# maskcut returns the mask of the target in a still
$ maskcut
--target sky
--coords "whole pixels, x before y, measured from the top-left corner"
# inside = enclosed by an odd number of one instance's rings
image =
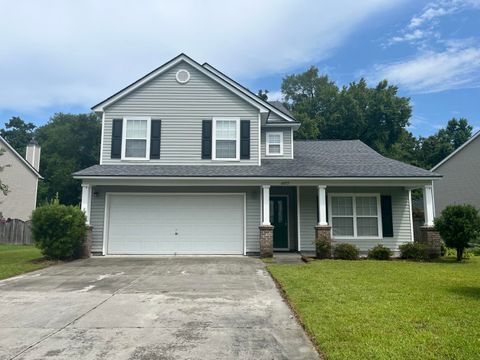
[[[262,88],[270,91],[270,99],[281,100],[280,84],[285,76],[302,72],[313,65],[341,86],[364,77],[372,87],[383,78],[398,86],[400,95],[410,97],[413,108],[410,129],[415,135],[428,136],[444,126],[451,117],[465,117],[479,131],[480,123],[480,0],[446,0],[432,1],[398,0],[308,0],[231,0],[175,0],[169,1],[147,0],[58,1],[52,0],[0,0],[0,127],[12,116],[19,116],[26,121],[42,126],[56,112],[82,113],[90,111],[91,107],[182,52],[201,62],[209,63],[255,92]]]

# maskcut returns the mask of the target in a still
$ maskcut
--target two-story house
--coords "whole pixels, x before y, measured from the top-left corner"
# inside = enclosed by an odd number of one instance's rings
[[[397,251],[400,244],[413,241],[411,205],[411,189],[424,188],[426,203],[426,225],[433,226],[433,207],[432,182],[439,175],[381,156],[360,141],[294,141],[294,133],[300,125],[280,103],[264,101],[207,63],[201,65],[185,55],[181,54],[92,108],[102,119],[101,163],[73,174],[83,182],[82,206],[93,229],[92,254],[270,254],[271,250],[313,252],[315,237],[327,235],[337,242],[351,242],[365,252],[379,242]]]

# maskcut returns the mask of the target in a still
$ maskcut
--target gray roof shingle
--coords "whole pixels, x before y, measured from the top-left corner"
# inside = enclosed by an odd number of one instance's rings
[[[75,173],[74,176],[81,177],[91,176],[114,177],[120,176],[137,177],[267,177],[290,178],[369,177],[430,177],[438,177],[442,176],[426,170],[384,157],[360,141],[356,140],[329,140],[325,141],[294,141],[294,153],[295,159],[262,159],[262,166],[240,165],[225,166],[211,165],[107,165],[96,165]]]
[[[289,110],[284,106],[282,102],[278,101],[269,101],[267,102],[278,110],[289,116],[293,118],[293,116]]]

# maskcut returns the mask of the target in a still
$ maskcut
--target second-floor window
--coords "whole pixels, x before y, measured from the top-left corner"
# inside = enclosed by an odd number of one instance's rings
[[[125,130],[124,145],[123,147],[124,151],[123,158],[128,159],[148,159],[149,155],[149,142],[150,138],[149,134],[150,130],[150,125],[149,127],[150,119],[148,118],[125,118],[124,123],[126,131]]]
[[[266,135],[266,154],[267,156],[272,155],[283,155],[283,133],[281,132],[267,132]]]
[[[238,160],[239,158],[239,119],[214,119],[214,139],[213,143],[214,149],[213,153],[214,155],[214,159],[221,160]]]

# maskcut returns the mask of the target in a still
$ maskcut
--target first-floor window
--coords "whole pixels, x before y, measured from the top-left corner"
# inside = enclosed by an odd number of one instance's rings
[[[333,236],[338,238],[361,237],[380,237],[381,226],[380,211],[380,199],[379,195],[352,195],[332,194],[330,197],[330,216]]]
[[[215,159],[234,160],[238,159],[238,152],[239,130],[238,128],[239,124],[239,120],[219,119],[215,120]]]

